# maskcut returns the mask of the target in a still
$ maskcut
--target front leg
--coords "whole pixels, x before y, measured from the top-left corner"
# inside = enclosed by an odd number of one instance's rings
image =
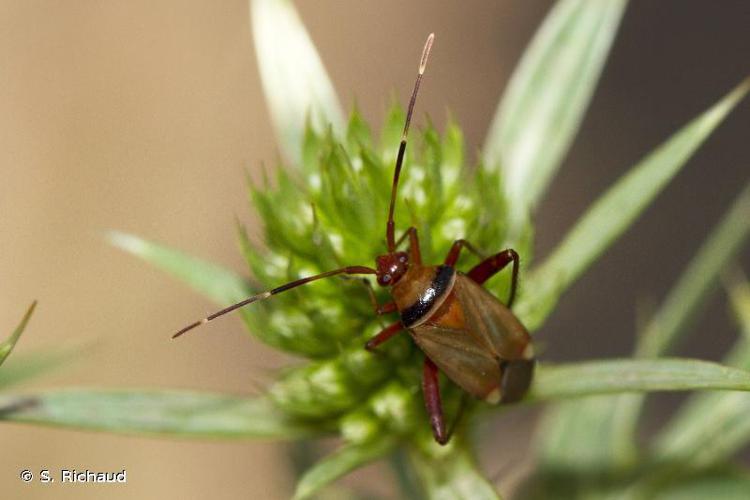
[[[365,349],[369,351],[373,351],[376,347],[385,342],[404,329],[404,327],[401,321],[398,321],[382,330],[368,341],[365,345]]]
[[[376,295],[372,285],[368,279],[364,278],[363,277],[362,281],[368,291],[369,298],[375,314],[378,316],[394,312],[398,309],[394,301],[388,302],[382,305],[378,303]]]
[[[449,436],[446,432],[441,400],[438,376],[438,368],[426,355],[424,361],[422,386],[426,409],[428,413],[434,438],[439,444],[443,445],[447,443]]]

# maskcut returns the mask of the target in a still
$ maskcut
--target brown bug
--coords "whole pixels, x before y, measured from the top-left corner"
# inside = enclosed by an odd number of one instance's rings
[[[379,285],[391,287],[392,301],[382,305],[374,303],[376,315],[398,312],[401,319],[385,328],[367,342],[365,348],[372,350],[405,329],[424,353],[422,389],[434,436],[438,443],[445,444],[449,438],[443,416],[438,377],[438,369],[465,391],[477,398],[493,404],[517,401],[526,393],[532,379],[535,361],[532,343],[528,332],[510,310],[516,291],[519,262],[518,254],[513,249],[507,249],[482,260],[466,273],[456,271],[455,266],[463,247],[481,257],[479,253],[467,240],[455,240],[442,265],[423,265],[416,227],[410,227],[399,239],[395,240],[394,208],[412,114],[421,81],[435,35],[430,33],[423,50],[418,74],[410,100],[395,167],[386,231],[387,253],[376,257],[376,269],[363,266],[349,266],[293,281],[271,290],[255,295],[215,313],[180,330],[173,338],[238,308],[319,279],[337,275],[375,274]],[[505,305],[483,288],[482,284],[511,263],[513,264],[509,298]],[[408,237],[408,251],[396,251]]]

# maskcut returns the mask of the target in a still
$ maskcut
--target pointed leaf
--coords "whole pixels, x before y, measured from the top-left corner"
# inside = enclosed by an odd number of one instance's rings
[[[288,439],[321,434],[321,429],[305,421],[292,419],[281,413],[265,398],[247,398],[216,394],[181,391],[158,390],[144,391],[124,390],[81,389],[23,395],[0,396],[0,420],[12,421],[118,433],[211,438],[265,438]]]
[[[70,349],[52,349],[29,353],[23,353],[10,359],[0,372],[0,389],[24,382],[25,381],[57,368],[66,363],[70,363],[80,351],[79,347]]]
[[[36,300],[30,306],[19,324],[15,329],[8,339],[0,343],[0,365],[2,365],[5,360],[9,355],[25,329],[27,324],[31,317],[36,306]]]
[[[635,219],[668,183],[703,142],[747,92],[750,87],[750,80],[746,80],[708,110],[690,122],[635,166],[593,204],[548,258],[528,275],[524,288],[530,292],[521,296],[515,311],[531,331],[537,329],[552,309],[558,298],[632,223]]]
[[[729,392],[731,393],[713,393],[697,395],[689,399],[679,410],[654,441],[653,451],[656,458],[663,461],[679,460],[692,465],[710,465],[727,459],[750,441],[750,419],[746,418],[750,410],[750,394]],[[725,364],[745,369],[750,369],[750,341],[742,339],[732,350],[725,360]]]
[[[707,293],[715,287],[721,271],[736,255],[750,234],[750,185],[747,185],[709,238],[703,245],[682,274],[680,280],[670,292],[662,307],[646,327],[637,348],[637,355],[641,357],[654,357],[662,355],[687,331],[686,327],[701,309],[701,305]]]
[[[598,467],[618,468],[633,463],[636,458],[635,437],[638,420],[646,394],[624,394],[614,397],[587,398],[583,401],[562,402],[547,415],[541,435],[539,454],[542,461],[573,464],[587,464],[587,468]],[[704,243],[647,327],[638,349],[642,356],[651,357],[665,353],[667,348],[679,334],[684,334],[688,323],[701,308],[707,294],[714,286],[721,270],[737,253],[750,231],[750,186],[747,186]],[[712,427],[717,420],[711,419],[712,423],[707,425],[705,420],[722,399],[750,398],[750,395],[733,393],[716,393],[698,396],[710,401],[700,407],[699,415],[691,417],[697,432],[708,437],[711,432],[705,427]],[[688,441],[693,433],[681,427],[674,432]],[[569,454],[570,447],[575,447],[577,453]],[[686,455],[694,455],[694,449],[688,449]],[[695,448],[704,448],[700,443]],[[750,366],[738,365],[744,369]]]
[[[750,475],[747,471],[736,469],[723,468],[718,470],[711,470],[698,474],[692,474],[686,477],[682,476],[676,478],[658,488],[649,498],[657,498],[661,500],[702,500],[709,499],[732,500],[746,500],[750,491]]]
[[[617,420],[623,413],[627,414],[629,399],[639,396],[635,394],[623,394],[616,396],[593,396],[582,399],[563,401],[546,410],[537,433],[536,455],[541,467],[596,471],[620,468],[631,463],[636,457],[635,447],[630,435],[619,431],[622,427],[617,424]],[[570,453],[573,448],[576,453]]]
[[[295,492],[294,499],[301,500],[309,497],[332,482],[355,469],[380,458],[389,453],[395,448],[397,441],[393,438],[387,437],[366,443],[347,445],[330,455],[319,461],[303,475],[298,484]]]
[[[298,167],[301,163],[301,158],[305,125],[307,119],[318,133],[323,133],[331,125],[337,137],[343,137],[345,129],[342,110],[332,85],[318,54],[291,0],[251,0],[251,19],[257,59],[266,99],[277,136],[284,152]]]
[[[439,457],[431,457],[418,450],[411,450],[410,458],[415,470],[420,478],[428,497],[433,500],[499,500],[500,496],[492,485],[478,469],[473,457],[464,447],[453,444],[448,444],[454,448],[448,453],[441,453]]]
[[[750,372],[715,363],[691,359],[669,358],[662,358],[654,360],[619,359],[565,364],[539,367],[527,399],[533,401],[627,392],[699,390],[735,390],[750,391]]]
[[[729,288],[729,292],[730,302],[736,318],[740,326],[741,332],[746,339],[750,340],[750,281],[744,280],[732,284]]]
[[[136,236],[120,232],[114,231],[109,233],[109,240],[111,244],[127,252],[137,256],[184,282],[219,305],[226,305],[239,301],[249,295],[249,288],[243,279],[231,271],[209,262],[188,255],[168,247],[142,239]]]
[[[584,114],[590,102],[626,6],[626,0],[560,0],[552,9],[525,52],[504,93],[485,142],[484,159],[489,168],[502,167],[504,185],[510,204],[511,234],[519,234],[528,214],[536,205],[568,150],[578,130]]]

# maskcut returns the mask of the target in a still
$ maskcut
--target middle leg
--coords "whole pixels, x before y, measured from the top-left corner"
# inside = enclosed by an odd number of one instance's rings
[[[512,249],[506,249],[484,260],[472,268],[466,275],[478,284],[482,284],[497,273],[506,267],[509,263],[513,262],[510,290],[509,297],[507,301],[506,306],[510,308],[514,300],[516,292],[518,278],[519,264],[519,255]]]
[[[459,239],[454,242],[450,249],[448,254],[445,259],[444,264],[448,266],[454,267],[459,257],[461,251],[464,247],[477,256],[481,259],[485,259],[484,255],[483,255],[467,240],[463,239]]]
[[[368,279],[362,278],[361,280],[368,292],[369,298],[374,311],[377,316],[391,313],[396,311],[397,307],[395,301],[390,301],[383,304],[379,303],[372,285]]]

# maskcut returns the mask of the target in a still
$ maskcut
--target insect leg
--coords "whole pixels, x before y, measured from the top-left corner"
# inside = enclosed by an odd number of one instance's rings
[[[416,228],[412,226],[406,230],[404,234],[400,237],[395,246],[397,247],[405,240],[408,235],[409,238],[409,255],[410,263],[421,265],[422,261],[420,247],[417,230]]]
[[[463,239],[459,239],[454,242],[448,254],[445,259],[444,264],[448,266],[454,267],[459,257],[461,251],[464,247],[477,256],[481,259],[485,259],[485,256],[480,253],[469,241]]]
[[[486,259],[475,266],[466,275],[478,284],[482,284],[504,268],[511,262],[513,263],[510,291],[506,306],[510,308],[514,300],[516,292],[518,276],[519,262],[519,255],[512,249],[506,249]]]
[[[385,342],[398,333],[405,329],[401,321],[398,321],[382,330],[368,341],[365,345],[365,349],[371,351],[381,344]]]
[[[370,281],[366,278],[357,279],[362,282],[368,292],[369,299],[376,315],[382,315],[394,312],[398,309],[397,308],[396,303],[392,301],[384,304],[379,304],[373,287]],[[343,278],[347,278],[347,276],[343,276]]]
[[[437,442],[442,445],[448,442],[449,436],[446,432],[441,400],[438,376],[438,368],[429,358],[425,356],[423,372],[423,377],[422,386],[426,409],[428,413],[434,437]]]
[[[367,288],[371,304],[380,324],[381,328],[385,327],[383,322],[381,316],[396,311],[397,307],[395,302],[391,301],[384,304],[379,304],[372,285],[368,279],[364,278],[361,280]]]

